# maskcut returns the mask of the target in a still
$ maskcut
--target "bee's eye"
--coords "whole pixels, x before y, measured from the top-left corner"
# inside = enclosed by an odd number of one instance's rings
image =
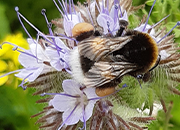
[[[138,76],[137,74],[137,79],[142,79],[143,78],[143,74],[139,74]]]

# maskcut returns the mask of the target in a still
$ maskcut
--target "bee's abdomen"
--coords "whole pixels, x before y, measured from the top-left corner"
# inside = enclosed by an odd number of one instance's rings
[[[147,67],[145,68],[150,69],[156,62],[158,55],[158,49],[156,43],[153,39],[152,37],[145,33],[142,33],[135,31],[136,35],[132,35],[132,40],[131,40],[119,50],[113,53],[123,55],[124,58],[129,62],[136,64],[140,67]]]

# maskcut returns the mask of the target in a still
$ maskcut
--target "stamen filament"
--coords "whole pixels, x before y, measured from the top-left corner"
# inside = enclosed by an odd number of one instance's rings
[[[69,0],[69,14],[71,14],[71,21],[72,19],[72,12],[71,5],[71,1]]]
[[[151,27],[152,28],[156,27],[157,25],[163,21],[171,15],[168,15],[162,19]]]
[[[100,8],[98,6],[97,2],[95,0],[95,4],[97,8],[97,9],[99,12],[100,14]]]
[[[41,59],[39,59],[35,56],[25,51],[26,52],[24,52],[20,50],[17,49],[15,50],[19,52],[27,55],[37,59],[39,60]]]
[[[87,5],[85,5],[87,11],[91,21],[92,25],[94,26],[93,20],[88,7],[88,2]]]
[[[82,110],[83,108],[83,128],[80,128],[80,130],[81,130],[85,129],[86,130],[86,125],[85,114],[85,106],[83,106]]]
[[[153,5],[151,7],[150,11],[148,15],[148,17],[146,21],[145,25],[142,31],[144,31],[147,25],[148,21],[150,17],[150,15],[155,4],[156,0],[154,0]]]
[[[109,0],[106,0],[106,6],[108,13],[109,11]]]
[[[175,28],[180,25],[180,21],[178,21],[174,27],[163,37],[156,43],[159,43],[161,41],[170,34],[173,30]]]
[[[59,7],[55,0],[53,0],[54,3],[61,15],[64,16],[64,14]]]
[[[15,10],[17,13],[18,18],[23,28],[27,34],[33,41],[36,45],[36,41],[35,43],[33,39],[25,27],[21,19],[22,18],[35,30],[36,30],[38,34],[42,36],[45,40],[49,41],[41,31],[40,31],[31,23],[19,12],[19,8],[17,7],[15,7]]]
[[[61,95],[74,98],[80,98],[80,96],[75,96],[64,93],[45,93],[41,94],[41,96],[50,95]]]
[[[25,50],[25,49],[14,44],[9,42],[4,42],[1,44],[1,48],[4,44],[8,44],[14,46],[13,51],[17,51],[21,53],[25,54],[37,59],[37,57],[27,52],[27,50]],[[17,49],[22,49],[20,50],[19,50]],[[24,51],[20,51],[22,50],[23,50]]]
[[[123,16],[121,8],[120,3],[120,2],[118,0],[119,3],[118,3],[121,16],[122,19]]]
[[[43,16],[44,15],[46,22],[47,23],[50,35],[53,36],[53,32],[51,28],[52,28],[52,24],[49,22],[47,17],[45,13],[47,11],[44,9],[43,8],[41,12]],[[56,43],[55,40],[55,38],[52,38],[54,44],[57,50],[59,48]],[[59,52],[60,51],[57,51],[58,55],[60,55]]]
[[[0,46],[1,50],[2,48],[2,47],[4,44],[8,44],[18,48],[22,50],[27,51],[25,49],[10,42],[3,42]]]
[[[5,74],[1,76],[0,77],[1,78],[14,73],[20,72],[20,71],[24,69],[20,69],[18,70],[12,71]]]
[[[33,39],[29,33],[21,20],[21,18],[19,17],[25,18],[20,14],[19,9],[18,7],[15,7],[15,10],[17,14],[17,16],[23,28],[28,36],[32,39]],[[24,19],[28,24],[30,22],[25,20],[27,19]]]
[[[27,90],[25,89],[28,87],[23,85],[29,81],[25,81],[28,77],[32,75],[34,73],[31,73],[24,78],[19,86],[23,88],[23,90]]]
[[[44,17],[48,27],[50,35],[54,35],[53,34],[52,28],[51,30],[52,25],[48,20],[47,16],[46,15],[46,10],[44,9],[43,8],[41,12]]]
[[[68,16],[67,7],[65,5],[64,0],[62,0],[62,2],[59,0],[58,1],[61,6],[63,10],[65,15],[66,15],[68,20],[69,20]],[[67,2],[67,1],[66,0],[66,2]],[[66,3],[66,5],[67,5],[67,4]]]
[[[73,0],[71,0],[73,9],[75,11],[73,11],[76,15],[76,10],[75,9]]]
[[[61,129],[69,118],[70,118],[73,113],[79,104],[80,103],[76,104],[76,105],[72,111],[66,119],[61,125],[58,129],[58,130],[62,130]]]
[[[162,19],[158,22],[149,28],[143,31],[145,32],[150,29],[154,28],[155,27],[163,21],[171,15],[168,15]]]

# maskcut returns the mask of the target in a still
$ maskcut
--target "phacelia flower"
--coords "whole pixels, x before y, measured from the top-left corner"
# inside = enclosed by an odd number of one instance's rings
[[[102,27],[103,29],[103,33],[106,34],[110,33],[114,35],[115,35],[118,29],[120,28],[121,24],[118,22],[121,20],[128,21],[127,13],[126,10],[122,10],[125,12],[122,12],[121,8],[123,8],[119,5],[119,1],[118,0],[114,0],[114,3],[110,3],[112,4],[111,10],[109,12],[109,6],[108,2],[107,5],[106,7],[104,1],[100,2],[99,3],[100,7],[99,11],[100,9],[100,14],[98,15],[97,20],[98,25]],[[120,13],[120,18],[119,16]],[[105,1],[107,2],[109,1]],[[111,2],[113,2],[112,0]]]
[[[83,123],[84,121],[84,127],[86,127],[85,123],[92,115],[93,109],[95,104],[97,100],[96,98],[98,97],[95,92],[95,88],[84,88],[83,90],[82,86],[73,80],[64,80],[62,84],[62,85],[64,92],[55,95],[51,102],[55,110],[62,112],[63,112],[62,117],[64,123],[60,126],[62,127],[64,124],[69,125],[73,125],[78,123],[80,119]]]

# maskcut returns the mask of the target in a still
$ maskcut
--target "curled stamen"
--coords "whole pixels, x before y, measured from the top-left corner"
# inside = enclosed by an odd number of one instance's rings
[[[9,42],[4,42],[1,44],[1,48],[4,44],[8,44],[14,46],[12,50],[14,51],[18,51],[19,52],[30,56],[37,59],[37,57],[27,52],[27,50],[25,50],[25,49],[14,44]],[[20,50],[19,51],[19,49],[20,49]],[[22,50],[24,51],[21,51]]]
[[[15,46],[12,50],[14,51],[18,49],[17,45],[16,48]]]
[[[154,0],[154,1],[153,5],[152,5],[148,15],[148,17],[146,21],[145,25],[142,31],[144,31],[147,25],[148,21],[150,17],[150,15],[154,6],[156,2],[156,0]]]
[[[174,27],[163,37],[156,43],[159,43],[172,32],[174,28],[175,28],[180,25],[180,21],[178,21]]]
[[[36,31],[38,31],[36,32],[46,40],[49,42],[52,42],[48,39],[47,39],[45,35],[40,31],[31,23],[19,12],[19,8],[17,7],[15,7],[15,10],[17,13],[18,18],[23,28],[29,37],[30,38],[32,39],[35,44],[36,44],[36,43],[31,36],[24,25],[21,19],[21,18],[27,23]]]
[[[24,51],[27,51],[25,49],[12,43],[8,42],[3,42],[0,46],[1,50],[4,44],[8,44],[18,48]]]
[[[22,16],[19,12],[19,8],[17,7],[15,7],[15,10],[17,14],[17,16],[21,24],[21,25],[27,34],[31,39],[33,39],[29,33],[21,20],[20,15],[22,18]],[[26,19],[24,19],[24,20],[28,23],[30,22],[26,21]]]
[[[48,19],[46,15],[46,10],[44,9],[42,9],[41,12],[44,17],[47,24],[47,26],[49,30],[50,35],[53,35],[53,32],[51,28],[52,28],[52,24],[48,21]]]
[[[34,73],[31,73],[24,78],[19,86],[23,88],[23,90],[27,90],[25,89],[28,87],[23,85],[29,81],[25,81],[28,77],[32,75]]]

